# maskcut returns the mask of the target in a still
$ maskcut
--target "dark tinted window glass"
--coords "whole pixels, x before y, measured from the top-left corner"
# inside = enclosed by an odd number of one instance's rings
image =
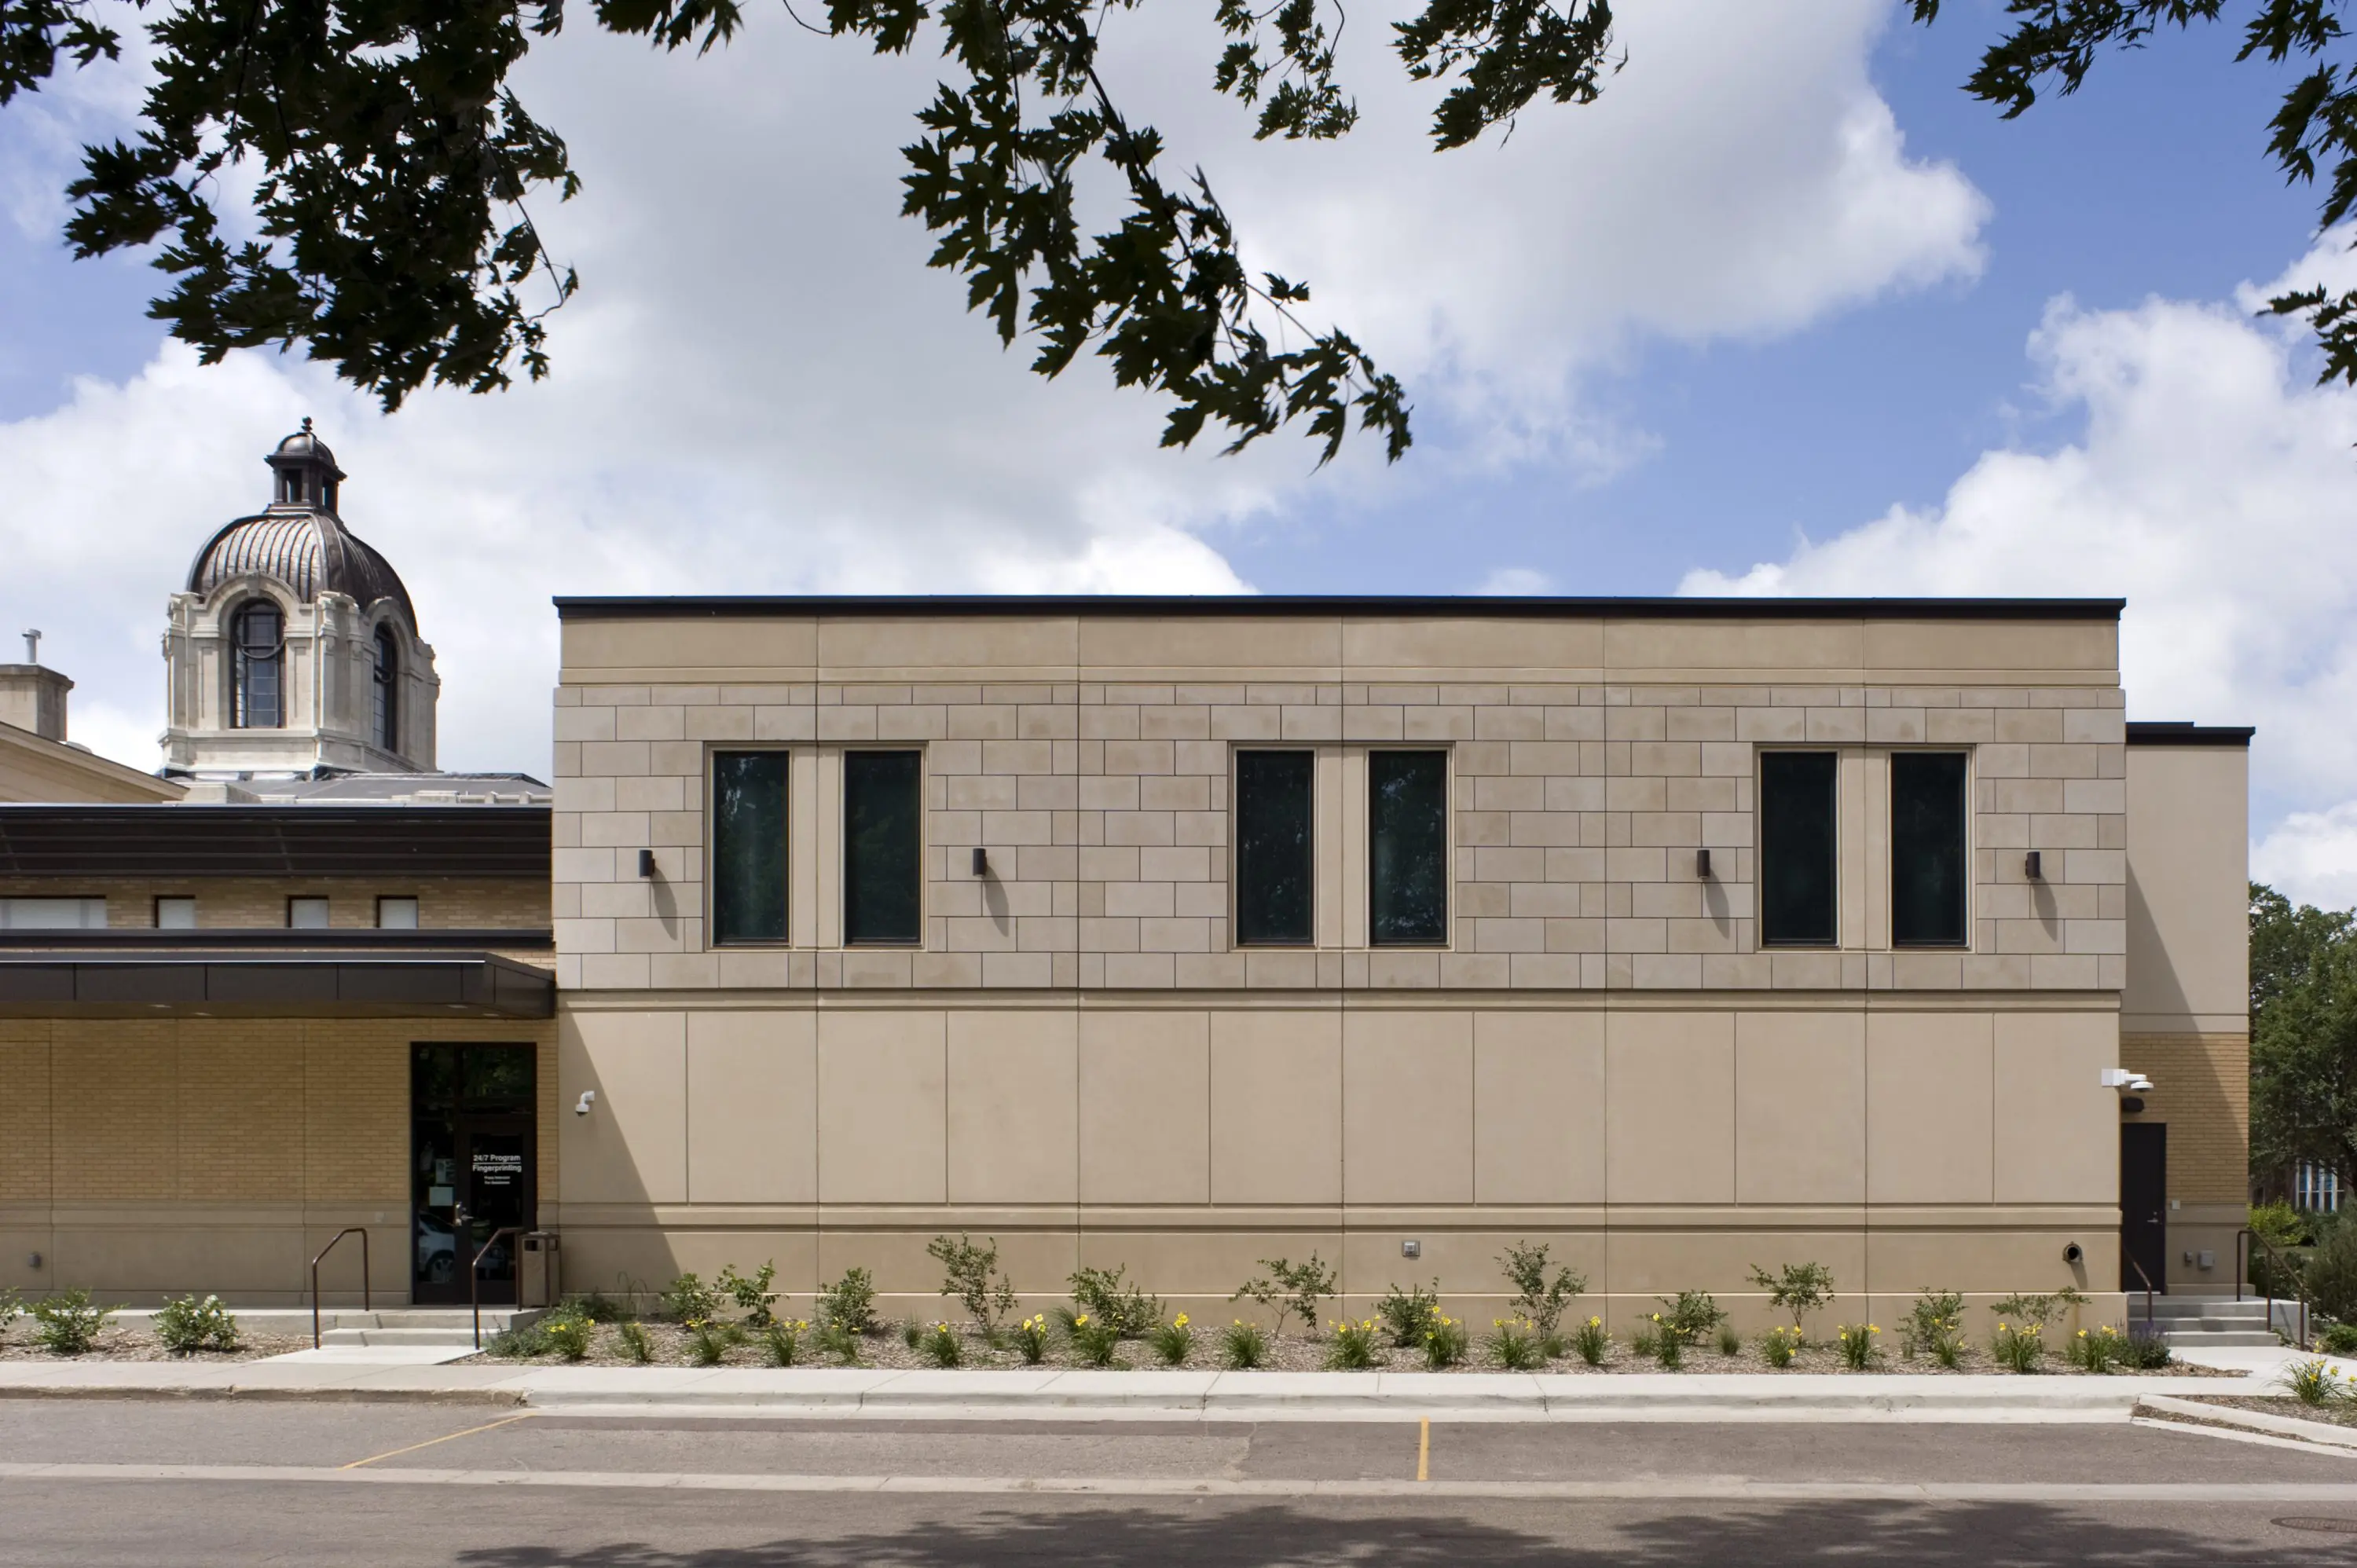
[[[1966,841],[1965,757],[1962,753],[1899,752],[1891,757],[1892,940],[1896,945],[1962,945],[1965,940],[1966,897]]]
[[[281,725],[282,620],[274,605],[256,602],[239,611],[232,624],[234,727],[277,727]]]
[[[1301,751],[1241,751],[1236,754],[1237,940],[1240,944],[1308,943],[1312,939],[1313,837],[1313,754]]]
[[[1772,944],[1832,944],[1836,939],[1836,876],[1835,757],[1834,753],[1768,752],[1761,756],[1760,793],[1760,905],[1763,942]]]
[[[848,943],[914,943],[920,939],[920,754],[914,751],[854,751],[845,755],[845,936]]]
[[[714,754],[714,898],[715,940],[721,942],[783,941],[787,931],[786,890],[788,756],[775,751]]]
[[[509,1105],[518,1109],[530,1109],[534,1089],[534,1050],[528,1047],[468,1047],[462,1050],[462,1094],[467,1101],[479,1106],[488,1103]]]
[[[1447,941],[1448,879],[1447,753],[1443,752],[1376,751],[1369,755],[1371,936],[1374,943],[1438,944]]]

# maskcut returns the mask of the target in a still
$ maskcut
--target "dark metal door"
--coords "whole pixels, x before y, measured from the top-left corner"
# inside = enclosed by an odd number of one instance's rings
[[[2120,1197],[2122,1232],[2121,1285],[2124,1291],[2141,1292],[2147,1288],[2145,1276],[2148,1276],[2153,1288],[2165,1290],[2167,1249],[2166,1123],[2136,1122],[2121,1123]],[[2136,1265],[2140,1263],[2146,1274],[2138,1275]]]

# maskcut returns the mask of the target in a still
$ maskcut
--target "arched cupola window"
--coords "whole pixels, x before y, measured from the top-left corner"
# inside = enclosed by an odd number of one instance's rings
[[[243,728],[275,728],[284,725],[284,668],[283,618],[275,604],[258,599],[239,609],[232,622],[232,726]]]
[[[374,663],[372,674],[372,740],[379,748],[395,754],[401,750],[399,739],[398,682],[400,671],[395,636],[389,626],[380,624],[374,635]]]

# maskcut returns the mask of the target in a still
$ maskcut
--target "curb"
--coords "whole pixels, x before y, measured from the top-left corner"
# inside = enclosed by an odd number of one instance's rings
[[[2357,1450],[2357,1428],[2271,1414],[2169,1396],[2147,1394],[2136,1400],[2136,1411],[2185,1418],[2203,1423],[2301,1441],[2322,1446]]]

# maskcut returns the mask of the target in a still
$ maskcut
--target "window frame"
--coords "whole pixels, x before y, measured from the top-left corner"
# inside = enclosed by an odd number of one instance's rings
[[[1843,848],[1850,825],[1841,805],[1844,746],[1824,744],[1789,744],[1757,746],[1754,758],[1753,904],[1756,948],[1762,951],[1824,952],[1844,950],[1842,899]],[[1767,929],[1767,757],[1780,755],[1810,755],[1828,757],[1833,760],[1831,878],[1832,931],[1826,939],[1771,940]]]
[[[705,947],[716,950],[774,950],[793,946],[794,886],[794,776],[797,752],[810,750],[808,743],[732,742],[709,743],[705,751],[704,783]],[[718,929],[720,860],[717,760],[722,755],[773,754],[785,758],[785,832],[780,874],[782,889],[784,919],[782,934],[777,938],[735,938],[723,940]]]
[[[1900,952],[1960,952],[1972,950],[1975,922],[1975,848],[1974,795],[1975,778],[1974,746],[1961,745],[1916,745],[1877,748],[1890,760],[1884,781],[1885,843],[1885,865],[1881,869],[1889,912],[1888,947]],[[1953,756],[1962,758],[1960,869],[1962,898],[1960,936],[1952,940],[1900,940],[1897,933],[1899,862],[1895,760],[1908,755]]]
[[[1227,852],[1229,886],[1228,909],[1231,948],[1249,951],[1291,951],[1318,948],[1320,908],[1318,807],[1320,759],[1318,748],[1313,745],[1240,742],[1231,745],[1229,756]],[[1242,756],[1248,752],[1300,755],[1309,759],[1308,877],[1308,907],[1306,934],[1301,939],[1246,940],[1242,933],[1243,892]]]
[[[929,748],[920,743],[846,744],[839,748],[834,835],[837,886],[835,897],[838,946],[845,950],[911,951],[926,950],[930,911],[930,883],[927,865],[931,812],[928,798],[930,780]],[[850,758],[856,755],[912,754],[917,757],[916,799],[917,839],[915,859],[916,894],[915,936],[908,939],[854,940],[851,930],[852,881],[850,846]]]
[[[422,929],[422,900],[416,894],[405,895],[377,895],[374,900],[374,929],[381,930],[393,929]],[[404,905],[409,907],[411,920],[407,926],[387,925],[385,918],[388,905]]]
[[[287,649],[288,611],[268,594],[256,594],[239,602],[231,610],[225,623],[230,651],[229,728],[237,729],[286,729],[290,708]],[[250,714],[249,671],[255,662],[264,662],[274,669],[274,717],[267,724],[253,723]],[[249,649],[242,630],[246,622],[255,612],[267,610],[277,621],[277,638],[268,660],[259,661]]]
[[[397,638],[390,623],[379,622],[371,639],[371,742],[381,750],[395,755],[401,754],[399,685],[402,667]]]
[[[329,895],[288,895],[285,901],[285,929],[289,930],[323,929],[332,929],[332,902]],[[296,918],[296,906],[316,904],[320,907],[323,918],[317,926],[297,925]]]
[[[155,929],[194,929],[199,928],[199,917],[197,896],[185,895],[155,895],[151,901],[151,919]],[[167,905],[185,906],[188,918],[187,925],[167,925],[164,919],[164,908]]]
[[[1444,951],[1452,950],[1456,918],[1456,821],[1455,746],[1450,745],[1389,743],[1364,746],[1365,762],[1361,781],[1364,826],[1364,948],[1371,951]],[[1441,888],[1443,902],[1442,936],[1437,940],[1381,940],[1376,936],[1375,889],[1375,819],[1374,758],[1385,754],[1430,754],[1441,757]]]

